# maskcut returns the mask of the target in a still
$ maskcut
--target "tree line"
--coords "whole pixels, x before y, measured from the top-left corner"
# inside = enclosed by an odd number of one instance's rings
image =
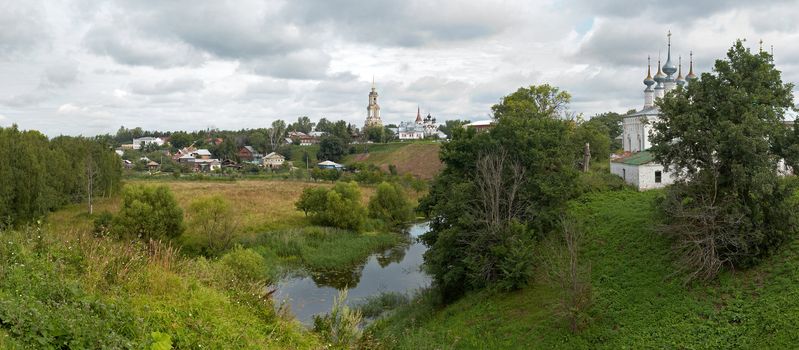
[[[15,125],[8,128],[0,128],[0,225],[15,225],[30,222],[63,205],[87,201],[90,197],[97,196],[107,197],[117,192],[121,186],[121,161],[113,151],[110,144],[103,140],[80,137],[59,136],[51,140],[37,131],[22,131]]]

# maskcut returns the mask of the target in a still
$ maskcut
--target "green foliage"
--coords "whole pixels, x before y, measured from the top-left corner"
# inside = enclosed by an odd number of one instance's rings
[[[462,120],[452,119],[450,120],[446,120],[444,124],[439,126],[439,131],[440,131],[447,135],[448,138],[453,138],[454,130],[463,128],[463,126],[471,122],[467,120]]]
[[[88,197],[89,181],[93,182],[92,195],[96,197],[113,195],[120,189],[121,165],[120,160],[105,141],[76,137],[62,136],[49,140],[37,131],[21,131],[15,126],[8,128],[0,128],[0,226],[28,223],[66,204],[82,202]]]
[[[586,195],[572,202],[568,211],[569,216],[583,220],[584,235],[580,251],[582,262],[591,267],[590,279],[594,302],[586,314],[593,319],[578,334],[571,334],[553,309],[561,297],[560,287],[548,279],[538,279],[522,290],[505,293],[489,290],[471,292],[453,304],[442,307],[430,295],[434,290],[425,293],[368,327],[364,332],[379,344],[373,349],[621,349],[625,348],[770,349],[794,348],[799,336],[799,298],[793,298],[799,291],[799,241],[796,237],[752,269],[723,272],[713,284],[694,284],[687,288],[674,274],[669,240],[655,231],[659,224],[653,201],[663,191],[606,191]]]
[[[340,170],[332,169],[327,169],[313,168],[311,171],[311,178],[316,179],[334,182],[339,179],[340,179],[342,175]]]
[[[107,211],[103,211],[93,219],[93,233],[97,236],[103,237],[108,235],[111,231],[111,227],[113,220],[113,215]]]
[[[334,300],[332,308],[329,314],[314,316],[314,325],[313,330],[321,336],[323,340],[330,344],[333,349],[353,349],[362,334],[359,326],[362,320],[362,316],[359,311],[350,309],[346,304],[347,294],[346,289],[339,292],[339,295]]]
[[[300,116],[302,117],[298,117],[297,121],[288,125],[287,130],[292,131],[302,132],[306,134],[312,132],[315,124],[311,121],[309,117],[305,116]]]
[[[231,247],[238,225],[234,218],[234,213],[229,202],[223,197],[219,195],[196,198],[190,204],[188,210],[188,229],[182,238],[184,239],[184,246],[190,246],[199,253],[208,256],[215,256],[227,250]]]
[[[328,189],[319,187],[310,188],[306,188],[300,198],[295,204],[296,209],[303,211],[307,216],[310,212],[313,221],[319,224],[345,229],[359,231],[364,228],[366,220],[366,209],[360,204],[360,191],[356,182],[338,182],[332,189]]]
[[[610,132],[605,125],[598,122],[594,122],[590,121],[578,121],[572,136],[573,144],[572,148],[575,153],[575,160],[580,166],[577,168],[582,168],[584,153],[584,147],[587,142],[590,146],[591,162],[605,163],[609,160],[611,149],[611,143]]]
[[[384,182],[378,186],[374,195],[369,201],[368,208],[370,217],[381,220],[391,227],[401,227],[408,224],[414,217],[414,209],[412,204],[408,199],[400,185]]]
[[[373,142],[378,143],[387,142],[387,137],[386,132],[384,128],[379,126],[375,126],[371,127],[365,127],[362,132],[365,136],[367,140]]]
[[[335,162],[339,162],[345,154],[345,142],[339,137],[331,135],[327,135],[322,137],[319,150],[316,155],[317,159],[321,161],[329,160]]]
[[[365,264],[368,257],[375,252],[380,252],[404,242],[404,237],[398,234],[385,232],[375,233],[360,233],[327,227],[319,227],[313,226],[305,228],[266,232],[250,240],[245,241],[244,244],[261,254],[268,261],[267,266],[284,265],[296,265],[314,271],[347,270],[351,267]],[[328,281],[328,283],[341,287],[355,284],[345,278],[342,284],[337,281]]]
[[[225,254],[220,260],[221,263],[229,267],[237,278],[243,281],[250,281],[254,282],[266,280],[269,276],[265,267],[267,264],[263,257],[255,251],[238,246]]]
[[[617,139],[623,132],[623,128],[622,123],[624,116],[614,112],[607,112],[605,113],[597,114],[585,122],[588,124],[592,124],[596,129],[605,130],[610,144],[610,151],[612,152],[623,148],[622,141]]]
[[[138,238],[146,241],[150,239],[171,239],[180,236],[184,231],[183,213],[173,195],[167,186],[163,185],[155,186],[131,185],[124,188],[122,194],[122,204],[120,210],[114,218],[112,225],[112,232],[122,238]]]
[[[172,342],[171,338],[169,334],[158,332],[152,332],[151,337],[153,342],[150,346],[150,350],[172,350]]]
[[[688,278],[712,279],[722,267],[747,267],[757,263],[797,232],[796,204],[790,200],[794,189],[778,181],[777,163],[783,158],[792,166],[797,156],[789,150],[799,147],[796,136],[783,124],[786,112],[794,108],[792,84],[783,83],[770,55],[766,52],[752,53],[738,40],[727,54],[726,59],[716,61],[713,73],[704,73],[699,80],[691,82],[686,89],[678,89],[657,102],[663,116],[653,124],[652,151],[657,161],[682,177],[670,190],[660,204],[667,222],[663,231],[674,239],[674,248],[680,260],[677,264],[688,269]]]
[[[425,255],[425,261],[437,284],[448,298],[453,298],[468,290],[496,284],[509,288],[521,287],[530,276],[531,260],[524,263],[527,253],[511,249],[516,246],[532,248],[537,235],[543,235],[555,228],[566,201],[576,195],[577,172],[574,166],[573,124],[561,118],[569,98],[568,94],[550,86],[545,85],[519,89],[492,108],[499,122],[487,132],[477,133],[473,130],[456,130],[452,140],[442,146],[440,156],[446,167],[433,183],[429,195],[420,202],[420,209],[432,218],[431,231],[421,237],[430,248]]]

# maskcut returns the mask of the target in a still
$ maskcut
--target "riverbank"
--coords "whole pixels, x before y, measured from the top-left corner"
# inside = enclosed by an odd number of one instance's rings
[[[799,281],[799,240],[794,241],[753,269],[724,273],[714,284],[683,286],[681,277],[673,275],[673,261],[669,255],[669,241],[653,232],[657,223],[652,202],[659,192],[619,191],[587,195],[572,204],[571,214],[584,220],[586,229],[582,256],[590,265],[594,301],[579,332],[571,335],[564,320],[557,316],[558,287],[546,279],[542,271],[532,284],[518,291],[507,293],[484,291],[469,294],[453,304],[443,307],[437,304],[434,295],[426,295],[373,325],[367,333],[377,340],[381,349],[524,349],[663,348],[682,348],[689,344],[694,348],[793,348],[799,341],[799,332],[794,325],[799,321]]]
[[[165,185],[170,188],[185,215],[191,202],[204,196],[220,196],[232,205],[231,215],[239,224],[234,240],[237,249],[209,258],[181,252],[181,240],[145,243],[94,236],[93,219],[104,211],[117,212],[120,205],[119,197],[95,200],[95,216],[89,216],[85,205],[72,205],[49,215],[40,226],[17,232],[2,232],[9,240],[0,249],[0,327],[0,348],[13,348],[36,340],[25,337],[37,334],[48,344],[58,344],[61,337],[78,348],[106,344],[112,347],[125,347],[119,344],[147,344],[166,339],[178,348],[282,348],[313,349],[321,347],[318,337],[297,322],[287,309],[276,308],[267,284],[276,282],[287,271],[309,274],[335,266],[357,266],[367,260],[371,254],[404,243],[403,235],[387,232],[358,233],[315,226],[293,206],[303,189],[310,186],[327,186],[331,184],[254,180],[230,181],[131,181],[127,184]],[[364,203],[374,191],[373,187],[361,186]]]

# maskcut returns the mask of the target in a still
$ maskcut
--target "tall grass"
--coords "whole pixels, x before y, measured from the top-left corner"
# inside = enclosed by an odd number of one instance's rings
[[[334,228],[314,226],[303,228],[274,231],[261,234],[254,238],[244,242],[246,246],[251,247],[266,257],[276,257],[284,262],[291,263],[316,271],[347,269],[365,262],[369,255],[376,252],[388,249],[400,243],[409,242],[409,237],[400,234],[380,232],[360,233]]]

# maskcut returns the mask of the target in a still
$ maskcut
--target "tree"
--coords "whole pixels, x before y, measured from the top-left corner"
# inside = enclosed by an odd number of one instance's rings
[[[375,194],[369,201],[368,208],[370,217],[381,220],[390,227],[401,227],[405,225],[414,218],[414,209],[400,185],[383,182],[377,188]]]
[[[314,125],[311,121],[307,116],[302,116],[297,118],[296,122],[289,125],[288,128],[289,131],[293,131],[302,132],[307,134],[313,131]]]
[[[325,118],[321,118],[318,122],[315,128],[316,131],[329,133],[332,132],[333,128],[333,123],[328,120]]]
[[[124,188],[122,194],[122,204],[118,213],[114,218],[111,229],[117,236],[124,238],[138,238],[143,240],[176,238],[184,232],[183,213],[168,187],[164,185],[157,186],[129,185]]]
[[[574,124],[561,118],[566,109],[568,94],[548,85],[523,88],[503,98],[501,103],[492,107],[497,121],[495,126],[486,132],[477,133],[472,129],[454,129],[452,141],[442,145],[440,156],[446,167],[434,180],[429,193],[420,203],[420,209],[431,217],[431,231],[421,237],[430,248],[425,254],[425,261],[437,285],[448,299],[456,297],[467,290],[493,285],[508,289],[521,287],[530,279],[536,235],[542,235],[555,229],[567,201],[577,194],[575,187],[578,173],[574,166],[573,134]]]
[[[170,143],[174,149],[181,149],[190,145],[195,141],[192,138],[188,133],[181,131],[175,132],[170,135]]]
[[[365,135],[367,140],[377,143],[386,142],[385,128],[377,126],[372,127],[366,127],[363,131],[364,135]]]
[[[345,151],[345,144],[339,137],[331,135],[326,135],[321,138],[320,144],[320,148],[317,154],[317,159],[321,161],[328,160],[335,162],[339,162],[344,155]]]
[[[663,231],[674,239],[674,248],[680,258],[679,265],[688,270],[686,280],[714,278],[723,267],[747,267],[756,263],[797,231],[796,208],[791,199],[793,188],[779,180],[776,164],[783,158],[795,166],[790,149],[796,149],[797,139],[783,123],[786,112],[794,108],[791,84],[783,83],[770,55],[765,52],[753,53],[739,40],[729,49],[726,59],[717,60],[712,73],[706,73],[683,89],[679,88],[657,102],[662,114],[653,124],[652,151],[656,160],[679,177],[675,185],[668,190],[661,202],[666,221]]]
[[[582,168],[584,152],[584,146],[586,143],[590,145],[590,157],[598,162],[606,162],[610,156],[610,146],[611,142],[610,133],[605,125],[601,123],[588,121],[582,121],[578,117],[572,138],[572,147],[578,168]]]
[[[610,142],[610,151],[615,151],[621,149],[623,146],[621,140],[617,138],[622,134],[623,130],[622,121],[625,116],[614,112],[607,112],[605,113],[597,114],[584,123],[593,126],[598,130],[603,130],[602,127],[604,127]]]
[[[454,130],[463,128],[464,124],[465,125],[471,122],[467,120],[447,120],[443,125],[439,126],[439,130],[445,134],[451,139],[453,135]]]
[[[361,194],[356,182],[339,182],[331,189],[321,187],[311,188],[306,188],[300,198],[295,204],[296,209],[304,211],[307,214],[311,213],[311,219],[318,224],[357,231],[362,229],[367,217],[366,209],[360,204]]]
[[[302,211],[306,217],[310,213],[322,212],[325,208],[327,192],[330,191],[323,187],[310,187],[304,189],[299,199],[295,204],[295,208]]]
[[[270,146],[270,150],[276,150],[280,144],[284,137],[286,133],[286,123],[282,120],[276,120],[271,123],[271,128],[268,129],[267,134]]]

